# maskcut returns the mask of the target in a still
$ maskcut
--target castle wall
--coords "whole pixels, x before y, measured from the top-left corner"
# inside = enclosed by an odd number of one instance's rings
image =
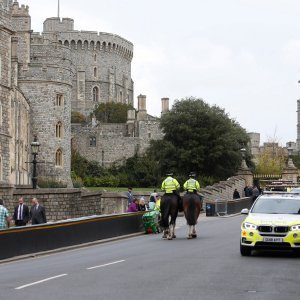
[[[126,103],[133,105],[133,82],[131,78],[131,64],[133,53],[133,45],[128,41],[114,34],[101,33],[90,31],[77,31],[73,30],[74,23],[72,19],[49,18],[44,23],[44,27],[43,38],[51,41],[56,40],[63,45],[71,50],[73,63],[75,68],[75,72],[72,84],[73,85],[72,94],[72,110],[88,115],[98,103],[112,101]],[[95,96],[95,88],[97,92]]]
[[[11,91],[10,93],[11,85],[11,45],[10,41],[13,33],[11,25],[11,20],[6,7],[6,5],[3,9],[0,5],[0,16],[1,20],[0,25],[0,182],[9,183],[11,172],[11,148],[10,144],[12,139],[10,126],[11,108]]]
[[[128,134],[128,128],[129,124],[100,124],[94,127],[90,126],[83,126],[75,124],[72,124],[72,146],[84,157],[91,161],[96,161],[107,168],[114,163],[121,164],[127,159],[133,156],[137,153],[142,154],[149,147],[151,139],[162,139],[163,135],[159,127],[159,119],[153,118],[146,121],[134,121],[133,125],[135,129],[135,134],[130,136]]]
[[[42,44],[35,44],[31,46],[31,62],[28,66],[27,70],[21,69],[19,77],[19,81],[20,87],[30,103],[31,111],[31,129],[32,135],[36,135],[41,145],[38,157],[38,161],[46,163],[38,165],[38,175],[50,176],[55,180],[65,182],[68,186],[72,185],[70,176],[71,138],[71,131],[70,122],[71,114],[72,64],[70,58],[70,50],[56,43],[50,44]],[[58,122],[61,124],[60,134],[58,134],[57,127]],[[58,97],[61,97],[61,102],[58,103]]]

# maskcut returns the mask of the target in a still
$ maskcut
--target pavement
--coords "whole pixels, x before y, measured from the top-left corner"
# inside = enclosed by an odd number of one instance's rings
[[[6,263],[0,265],[0,278],[1,299],[62,299],[66,300],[71,299],[126,299],[130,300],[145,299],[198,299],[203,300],[222,299],[231,300],[250,299],[299,300],[300,259],[288,253],[255,253],[250,257],[241,257],[239,251],[240,224],[244,217],[238,216],[228,218],[206,217],[201,215],[197,227],[198,239],[186,240],[187,227],[183,218],[178,219],[176,232],[177,238],[171,241],[161,239],[161,234],[143,235],[72,250]]]

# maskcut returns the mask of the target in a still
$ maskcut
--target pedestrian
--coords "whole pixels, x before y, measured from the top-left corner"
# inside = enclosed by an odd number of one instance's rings
[[[135,197],[128,207],[127,212],[138,212],[138,199],[136,198]]]
[[[253,188],[253,192],[252,195],[253,201],[255,201],[257,197],[258,197],[260,193],[258,188],[256,187],[258,186],[254,186]]]
[[[138,208],[139,211],[147,211],[148,209],[145,203],[145,201],[144,197],[141,197],[139,201]]]
[[[128,199],[128,207],[129,207],[131,203],[132,203],[134,199],[132,191],[132,188],[130,187],[128,187],[127,197]]]
[[[239,199],[240,197],[240,195],[238,191],[237,190],[236,188],[233,193],[233,199]]]
[[[42,205],[40,205],[37,198],[32,198],[32,206],[30,210],[30,214],[31,222],[32,225],[38,224],[42,224],[47,222],[46,218],[45,209]]]
[[[26,226],[26,225],[29,221],[30,217],[28,205],[24,204],[24,200],[23,197],[20,197],[19,200],[19,204],[15,207],[14,211],[13,218],[14,221],[16,226]]]
[[[0,199],[0,229],[10,228],[10,216],[8,211],[6,207],[4,207],[4,204],[2,199]]]

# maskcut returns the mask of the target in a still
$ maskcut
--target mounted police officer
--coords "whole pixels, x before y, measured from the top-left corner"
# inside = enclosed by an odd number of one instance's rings
[[[176,195],[178,199],[178,203],[179,211],[181,211],[183,210],[182,206],[182,202],[181,198],[179,194],[180,185],[176,179],[172,177],[173,175],[173,173],[167,173],[167,178],[162,182],[161,189],[163,191],[167,194],[174,194]]]
[[[195,179],[196,175],[194,172],[192,172],[189,174],[189,178],[184,184],[184,189],[189,193],[198,193],[196,192],[200,191],[200,186],[199,182]]]

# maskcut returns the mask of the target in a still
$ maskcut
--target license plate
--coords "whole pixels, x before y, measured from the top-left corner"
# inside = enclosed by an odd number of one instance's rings
[[[283,242],[283,239],[279,237],[264,237],[263,241],[266,242],[272,242],[279,243]]]

